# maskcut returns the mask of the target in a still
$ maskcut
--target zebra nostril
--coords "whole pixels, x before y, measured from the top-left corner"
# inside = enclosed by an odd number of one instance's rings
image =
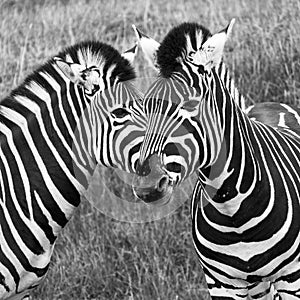
[[[157,188],[158,191],[161,192],[167,189],[168,186],[170,182],[169,177],[166,175],[165,175],[161,177],[158,183]]]

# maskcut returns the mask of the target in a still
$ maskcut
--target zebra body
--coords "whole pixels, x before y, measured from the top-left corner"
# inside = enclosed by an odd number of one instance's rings
[[[149,203],[164,203],[169,201],[175,186],[194,172],[198,171],[198,180],[192,195],[191,208],[193,241],[206,277],[209,291],[213,299],[246,299],[250,297],[254,299],[300,299],[300,293],[300,197],[300,141],[298,115],[285,107],[285,111],[293,115],[292,122],[288,114],[284,124],[274,117],[275,113],[280,116],[281,108],[270,105],[273,110],[272,117],[258,108],[248,111],[248,117],[238,105],[239,92],[230,90],[230,75],[221,61],[224,45],[233,25],[232,21],[227,28],[212,36],[207,29],[195,23],[185,23],[173,29],[166,37],[157,52],[157,60],[161,75],[146,92],[144,99],[144,108],[148,121],[145,137],[141,150],[134,190],[138,197]]]
[[[135,163],[138,158],[138,147],[142,140],[145,125],[139,94],[132,84],[135,74],[128,60],[120,55],[118,51],[108,45],[98,42],[84,42],[68,48],[49,61],[28,77],[22,85],[0,102],[0,299],[27,299],[30,290],[39,284],[47,272],[55,241],[59,233],[69,220],[78,205],[88,186],[89,181],[97,164],[133,172]]]

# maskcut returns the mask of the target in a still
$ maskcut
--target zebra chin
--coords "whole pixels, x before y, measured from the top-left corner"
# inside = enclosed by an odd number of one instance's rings
[[[172,181],[169,180],[165,178],[163,178],[158,182],[163,181],[163,185],[159,184],[150,186],[146,186],[140,182],[144,182],[144,177],[135,176],[134,180],[133,191],[134,195],[140,200],[148,204],[159,206],[162,206],[168,204],[171,198],[173,191],[173,186]]]

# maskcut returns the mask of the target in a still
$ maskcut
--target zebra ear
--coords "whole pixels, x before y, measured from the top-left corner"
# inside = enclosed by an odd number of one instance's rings
[[[227,40],[230,34],[231,34],[232,28],[235,22],[235,19],[232,19],[226,28],[215,34],[209,38],[208,39],[199,50],[200,51],[201,63],[206,71],[210,71],[212,67],[219,65],[222,59],[224,47]]]
[[[160,43],[138,30],[135,25],[132,25],[133,31],[134,29],[139,44],[145,57],[149,64],[153,69],[158,70],[157,65],[156,57],[157,51],[160,45]]]
[[[138,44],[136,41],[136,44],[131,48],[125,51],[121,54],[122,56],[123,57],[128,60],[132,65],[133,63],[138,51]]]
[[[56,65],[63,73],[68,79],[74,83],[82,83],[82,71],[86,68],[81,65],[76,63],[70,63],[61,59],[62,58],[56,57],[54,59]]]

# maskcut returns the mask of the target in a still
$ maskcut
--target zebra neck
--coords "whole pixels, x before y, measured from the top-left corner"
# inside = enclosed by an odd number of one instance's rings
[[[239,93],[239,92],[235,84],[234,78],[230,76],[230,73],[227,67],[224,62],[221,62],[218,67],[217,66],[216,72],[231,96],[234,101],[239,107],[242,111],[245,111],[246,109],[245,103],[245,99],[243,95]]]
[[[250,135],[252,124],[244,114],[218,75],[212,78],[211,86],[210,92],[208,100],[203,102],[207,107],[202,109],[203,112],[211,112],[205,114],[200,123],[206,126],[202,131],[207,132],[208,137],[203,147],[208,153],[206,157],[211,158],[205,162],[200,163],[199,179],[206,192],[207,200],[219,211],[223,214],[230,216],[234,215],[240,207],[244,199],[248,197],[260,185],[261,174],[260,165],[256,157],[255,150],[253,149]],[[209,122],[207,119],[208,114],[210,118]],[[239,98],[239,93],[235,93]]]
[[[260,166],[253,152],[245,148],[240,152],[238,152],[235,143],[227,149],[222,149],[218,158],[214,164],[208,168],[199,169],[199,180],[205,192],[206,200],[212,204],[220,213],[232,217],[240,208],[241,204],[253,194],[255,190],[262,190],[263,188],[261,179],[262,179]],[[259,198],[255,199],[251,199],[253,205],[255,201],[259,201],[262,199]],[[244,147],[245,143],[241,143],[241,147]]]
[[[85,108],[85,104],[81,94],[74,86],[64,82],[58,84],[50,75],[38,74],[39,84],[33,81],[28,83],[22,90],[16,92],[13,98],[4,99],[1,104],[0,111],[1,152],[2,158],[7,157],[7,164],[1,163],[1,183],[3,187],[0,197],[7,206],[14,202],[19,215],[30,220],[34,220],[49,233],[49,236],[56,235],[72,216],[74,209],[80,204],[80,197],[84,192],[95,165],[86,148],[87,144],[83,132],[78,124],[81,113]],[[79,140],[75,128],[79,128]]]

